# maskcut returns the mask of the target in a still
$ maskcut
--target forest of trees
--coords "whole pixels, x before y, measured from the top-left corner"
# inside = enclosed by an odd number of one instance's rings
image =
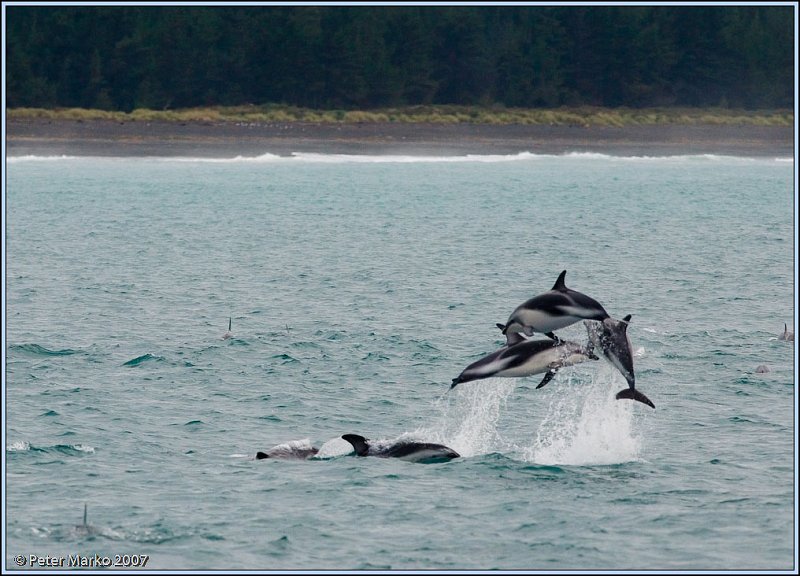
[[[6,6],[6,90],[8,107],[78,107],[128,111],[136,108],[167,109],[201,106],[275,103],[321,109],[362,109],[423,104],[501,105],[511,107],[607,106],[648,107],[654,106],[723,107],[754,109],[794,107],[794,7],[780,6],[365,6],[38,6]]]

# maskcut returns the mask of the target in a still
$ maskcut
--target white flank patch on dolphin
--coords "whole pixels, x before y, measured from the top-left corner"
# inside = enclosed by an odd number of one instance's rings
[[[627,384],[618,372],[607,363],[601,365],[588,384],[565,378],[550,390],[551,399],[545,415],[537,429],[531,446],[523,451],[523,460],[542,465],[609,465],[641,460],[642,439],[634,430],[634,415],[637,411],[634,402],[616,400],[615,395],[620,389],[627,388]]]
[[[316,455],[312,456],[311,459],[330,459],[347,455],[353,453],[353,446],[341,437],[337,437],[325,442],[320,448]]]

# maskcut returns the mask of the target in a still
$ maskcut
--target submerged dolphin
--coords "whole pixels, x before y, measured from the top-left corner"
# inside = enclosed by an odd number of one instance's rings
[[[368,439],[356,434],[346,434],[341,437],[351,444],[357,456],[372,456],[390,458],[397,458],[412,462],[425,463],[441,462],[460,457],[457,452],[446,446],[439,444],[410,441],[400,441],[386,446],[382,446],[370,444]]]
[[[779,336],[777,340],[788,341],[794,341],[794,332],[792,332],[788,331],[788,327],[786,323],[785,322],[784,329],[784,333]]]
[[[543,380],[536,388],[540,388],[548,383],[560,368],[589,360],[598,360],[597,356],[580,344],[562,340],[528,340],[518,334],[507,334],[508,344],[494,352],[469,365],[452,381],[451,389],[461,383],[492,377],[524,377],[536,374],[545,373]]]
[[[563,328],[583,319],[601,320],[610,317],[603,307],[595,300],[586,295],[566,287],[565,282],[566,269],[559,276],[551,290],[528,300],[515,309],[502,329],[503,334],[521,332],[529,336],[535,332],[542,333],[553,339],[558,340],[553,331]]]
[[[257,452],[255,459],[257,460],[270,458],[271,459],[307,459],[318,454],[318,449],[312,446],[309,440],[301,440],[293,441],[277,445],[267,450],[266,452],[262,451]]]
[[[88,524],[87,520],[88,514],[88,507],[86,503],[84,505],[83,519],[83,523],[74,526],[74,531],[76,535],[85,536],[93,536],[101,533],[100,529],[92,525]]]
[[[628,315],[620,321],[609,317],[601,322],[595,321],[584,321],[589,337],[589,347],[592,351],[596,346],[608,361],[619,370],[628,383],[629,388],[616,393],[616,399],[633,399],[655,408],[654,404],[642,393],[635,389],[635,377],[633,363],[633,348],[626,330],[632,315]]]

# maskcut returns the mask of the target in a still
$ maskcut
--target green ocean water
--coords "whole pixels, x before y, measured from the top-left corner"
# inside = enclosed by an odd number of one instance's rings
[[[709,156],[621,157],[593,154],[444,157],[299,154],[235,159],[22,157],[7,160],[5,296],[5,563],[15,570],[17,558],[146,555],[149,570],[796,570],[796,346],[777,338],[796,316],[793,159]],[[504,344],[497,327],[522,301],[547,290],[565,268],[567,286],[593,296],[617,319],[629,314],[638,387],[657,407],[613,399],[628,384],[605,360],[564,368],[545,388],[535,389],[541,377],[484,380],[448,387],[464,367]],[[353,456],[341,435],[353,432],[381,442],[410,439],[447,444],[463,457],[438,465]],[[255,451],[301,439],[323,450],[310,461],[255,461]],[[585,329],[579,323],[561,331],[564,338],[585,342]],[[231,317],[233,338],[222,339]]]

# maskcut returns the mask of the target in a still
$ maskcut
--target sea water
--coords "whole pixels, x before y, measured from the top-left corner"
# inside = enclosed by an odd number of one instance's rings
[[[795,320],[793,159],[705,156],[621,157],[591,154],[435,157],[304,154],[247,158],[160,158],[20,157],[7,160],[5,443],[5,560],[8,569],[92,557],[122,569],[273,570],[796,570],[796,346],[777,337]],[[605,359],[562,369],[546,387],[535,389],[541,377],[479,380],[448,389],[463,367],[505,344],[497,327],[519,303],[549,289],[564,269],[567,286],[596,298],[615,319],[632,313],[629,333],[635,353],[636,385],[657,407],[613,398],[628,383]],[[447,463],[425,464],[353,455],[341,434],[358,433],[376,442],[415,440],[447,444],[462,456]],[[254,453],[288,441],[323,448],[313,461],[255,460]],[[585,343],[586,331],[580,322],[559,332],[562,337]]]

